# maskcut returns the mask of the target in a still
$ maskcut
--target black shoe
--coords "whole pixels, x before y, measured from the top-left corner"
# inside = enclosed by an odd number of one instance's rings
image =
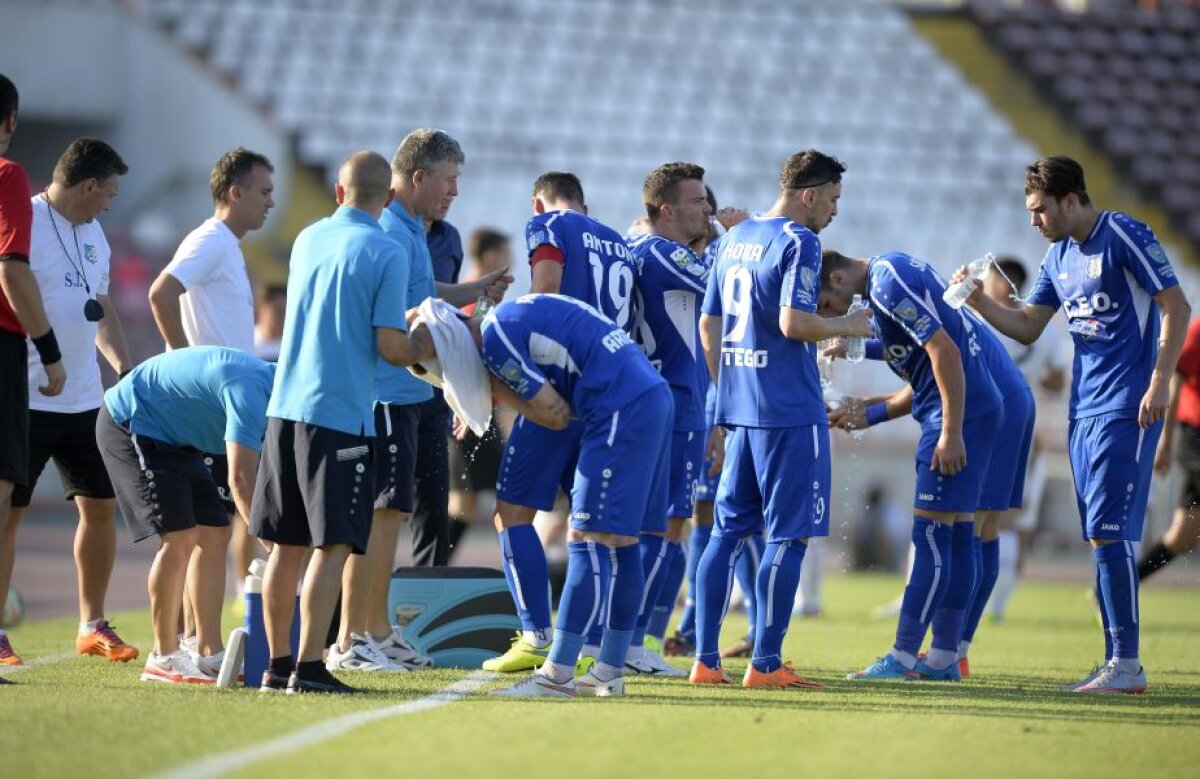
[[[286,693],[290,695],[295,694],[321,693],[330,694],[357,694],[363,691],[345,684],[326,671],[323,671],[323,675],[315,679],[299,678],[296,673],[292,674],[287,683]]]
[[[13,684],[13,682],[12,681],[7,679],[2,676],[0,676],[0,685],[4,685]]]
[[[284,675],[276,674],[269,669],[264,671],[259,692],[268,693],[286,692],[289,684],[289,675]]]

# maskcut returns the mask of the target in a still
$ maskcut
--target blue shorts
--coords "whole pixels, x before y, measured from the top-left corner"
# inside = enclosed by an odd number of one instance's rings
[[[605,533],[636,537],[643,531],[661,533],[667,529],[668,491],[671,434],[662,422],[673,416],[673,399],[669,388],[664,384],[643,394],[613,414],[585,422],[571,497],[571,526],[578,531]]]
[[[1026,389],[1022,393],[1004,398],[1002,428],[994,440],[989,470],[984,476],[978,510],[1001,511],[1021,507],[1023,503],[1025,478],[1034,431],[1036,415],[1035,402],[1032,391]]]
[[[553,510],[559,489],[570,495],[583,432],[583,422],[575,421],[562,431],[554,431],[539,425],[523,417],[518,417],[506,444],[497,482],[496,499],[515,505],[547,511]]]
[[[991,464],[994,443],[1000,433],[1004,413],[998,408],[967,420],[963,423],[963,437],[966,450],[967,466],[955,475],[944,475],[931,469],[932,457],[941,434],[940,427],[923,428],[916,455],[916,493],[913,508],[936,512],[973,514],[979,507],[982,488]]]
[[[692,516],[695,491],[698,475],[702,468],[706,440],[703,431],[673,431],[671,439],[669,489],[670,504],[668,516],[672,518],[688,518]]]
[[[1072,420],[1069,427],[1069,452],[1074,478],[1077,502],[1082,521],[1084,539],[1139,542],[1142,536],[1147,502],[1152,479],[1153,460],[1163,425],[1161,421],[1146,429],[1140,428],[1136,418],[1111,414],[1105,414]]]
[[[785,428],[762,428],[730,427],[726,439],[724,467],[717,490],[714,535],[730,538],[741,538],[764,529],[767,543],[826,536],[829,532],[828,509],[830,498],[831,465],[828,427],[820,424]]]
[[[720,471],[715,475],[708,474],[712,465],[712,461],[704,457],[707,447],[708,438],[712,435],[712,428],[708,427],[703,434],[701,454],[702,460],[695,484],[694,495],[694,502],[714,502],[716,498],[717,488],[720,476]]]

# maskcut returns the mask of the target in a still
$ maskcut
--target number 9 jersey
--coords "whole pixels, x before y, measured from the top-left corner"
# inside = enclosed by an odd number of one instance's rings
[[[828,426],[817,366],[815,344],[787,338],[780,329],[780,313],[783,306],[814,314],[820,280],[821,246],[816,233],[785,217],[753,217],[735,226],[720,240],[701,312],[722,319],[722,336],[715,424],[762,428],[795,427],[809,425]]]
[[[635,266],[627,245],[619,233],[596,220],[573,210],[558,210],[536,215],[526,224],[526,242],[530,259],[543,246],[553,247],[561,253],[562,275],[558,293],[585,302],[598,310],[632,335],[632,297],[634,293]]]

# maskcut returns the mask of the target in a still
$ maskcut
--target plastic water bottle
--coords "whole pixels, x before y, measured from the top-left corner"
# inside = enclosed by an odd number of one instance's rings
[[[958,309],[962,307],[975,288],[974,281],[982,281],[994,260],[994,255],[989,251],[984,257],[975,260],[967,264],[967,278],[949,286],[943,295],[943,301],[953,308]]]
[[[480,320],[486,316],[487,314],[495,305],[487,295],[482,295],[477,298],[471,319]]]
[[[848,337],[845,339],[846,349],[846,361],[853,363],[858,363],[863,361],[865,356],[865,343],[866,339],[863,337]],[[865,308],[869,307],[862,299],[860,293],[853,296],[852,302],[847,312],[847,316]]]

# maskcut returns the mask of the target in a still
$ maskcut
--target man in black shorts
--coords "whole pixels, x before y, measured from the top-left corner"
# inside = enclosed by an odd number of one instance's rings
[[[225,549],[230,518],[221,502],[211,473],[203,462],[204,455],[225,452],[230,465],[230,485],[238,510],[248,514],[266,422],[266,410],[275,368],[243,351],[226,347],[200,346],[166,352],[142,363],[106,393],[96,424],[96,438],[126,523],[135,543],[158,534],[160,545],[148,581],[155,646],[148,658],[140,680],[171,683],[212,684],[216,679],[201,669],[192,654],[179,644],[177,630],[189,560],[202,544]],[[214,603],[198,599],[195,617],[200,637],[220,632],[220,595]]]
[[[357,152],[340,168],[336,190],[339,210],[307,228],[295,239],[290,262],[287,315],[275,383],[268,414],[267,436],[250,521],[251,534],[274,543],[263,580],[264,619],[271,657],[261,688],[268,691],[347,693],[355,690],[332,676],[322,661],[323,642],[333,614],[346,561],[352,551],[361,555],[367,550],[375,492],[371,445],[375,434],[373,378],[379,357],[394,365],[410,365],[435,355],[428,331],[421,327],[409,336],[405,309],[394,302],[405,300],[408,268],[402,248],[385,234],[378,220],[392,196],[390,165],[374,152]],[[289,642],[297,580],[310,547],[314,550],[303,579],[299,657],[293,658]],[[355,609],[371,591],[369,586],[349,593],[345,609]]]

